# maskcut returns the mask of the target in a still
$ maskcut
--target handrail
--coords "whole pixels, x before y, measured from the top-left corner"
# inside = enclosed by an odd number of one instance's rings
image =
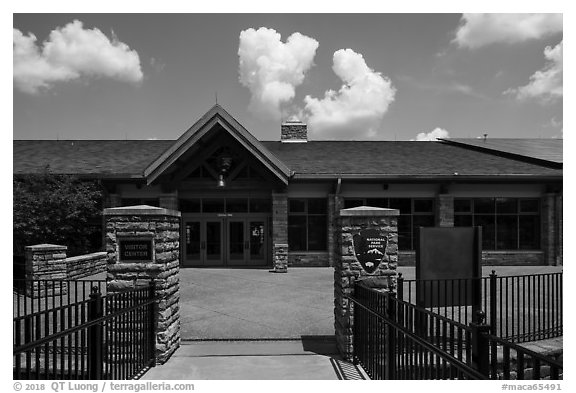
[[[365,306],[357,299],[352,296],[346,297],[351,301],[379,319],[382,320],[407,336],[418,344],[447,361],[461,371],[477,379],[487,379],[486,376],[464,363],[436,347],[392,320],[387,318]]]

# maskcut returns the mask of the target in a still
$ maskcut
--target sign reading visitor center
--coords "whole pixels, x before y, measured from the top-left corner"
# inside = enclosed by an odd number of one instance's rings
[[[377,269],[385,254],[387,244],[388,240],[387,237],[383,237],[377,229],[366,229],[365,230],[361,230],[359,234],[354,235],[353,239],[355,255],[362,266],[367,273],[372,273]]]
[[[119,245],[120,251],[119,261],[123,262],[129,261],[149,262],[153,262],[152,243],[152,239],[140,240],[121,240]]]

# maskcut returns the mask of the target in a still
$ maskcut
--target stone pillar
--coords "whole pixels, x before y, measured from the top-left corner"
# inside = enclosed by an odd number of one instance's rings
[[[273,268],[270,272],[287,272],[288,256],[288,199],[286,193],[272,193],[272,239],[274,256],[273,254]]]
[[[356,208],[340,210],[340,216],[338,220],[337,243],[334,278],[335,314],[335,332],[338,350],[345,359],[352,360],[353,350],[353,304],[347,297],[353,294],[355,282],[360,280],[370,282],[370,286],[396,293],[396,272],[398,261],[398,238],[397,225],[399,210],[361,206]],[[380,260],[373,265],[369,265],[364,257],[367,253],[369,247],[377,248],[383,254]]]
[[[25,275],[27,280],[35,280],[31,285],[27,285],[26,290],[28,296],[53,296],[67,293],[67,286],[47,281],[37,281],[40,280],[65,280],[67,277],[67,266],[66,262],[67,254],[67,246],[48,244],[40,244],[25,247]]]
[[[436,198],[436,226],[441,227],[454,227],[454,199],[453,195],[447,194],[438,194]]]
[[[336,248],[336,236],[338,223],[337,220],[338,219],[340,210],[343,208],[344,204],[343,198],[339,195],[333,194],[328,194],[328,217],[327,215],[328,222],[328,256],[329,266],[334,266],[337,255],[335,252]]]
[[[180,345],[179,294],[180,236],[180,212],[151,206],[133,206],[104,209],[106,225],[106,249],[108,256],[107,292],[112,293],[125,289],[148,285],[153,279],[157,295],[161,298],[156,307],[156,361],[162,365]],[[130,250],[143,250],[137,252]]]
[[[287,273],[288,261],[288,244],[274,243],[274,262],[273,269],[270,270],[270,272],[277,273]]]
[[[159,198],[159,206],[162,208],[173,210],[178,210],[178,197],[177,193],[172,193],[174,194],[169,194],[161,195]]]

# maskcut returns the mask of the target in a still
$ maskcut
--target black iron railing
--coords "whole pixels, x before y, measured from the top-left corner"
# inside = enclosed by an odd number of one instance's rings
[[[15,316],[13,323],[13,367],[14,379],[132,379],[147,367],[154,364],[155,337],[154,332],[155,305],[158,300],[155,296],[153,283],[149,286],[102,296],[98,286],[94,286],[87,299],[51,308],[42,308],[30,314]]]
[[[485,379],[472,365],[471,329],[468,327],[401,300],[382,292],[356,284],[354,290],[354,296],[349,298],[354,304],[354,318],[353,339],[354,360],[360,364],[372,379],[396,379],[407,380],[430,379]]]
[[[466,325],[434,312],[399,299],[389,293],[375,290],[356,282],[354,295],[349,297],[353,304],[354,315],[353,332],[353,356],[355,361],[360,364],[372,379],[502,379],[562,379],[562,363],[550,357],[535,353],[519,345],[490,334],[491,326],[484,323],[484,312],[478,311],[476,320]]]
[[[92,289],[96,286],[102,295],[106,295],[106,279],[64,280],[45,280],[13,279],[13,318],[21,316],[33,314],[39,311],[53,309],[83,301],[88,300]]]
[[[470,324],[477,310],[485,310],[494,335],[515,342],[525,342],[562,336],[563,332],[562,296],[563,292],[563,272],[555,273],[509,276],[497,276],[494,270],[489,276],[476,279],[405,280],[400,273],[398,280],[398,298],[425,308],[463,324]]]
[[[513,379],[522,380],[534,380],[547,379],[556,380],[563,379],[563,363],[550,356],[545,356],[530,350],[515,343],[510,342],[490,334],[485,334],[484,339],[489,347],[489,354],[484,355],[489,357],[489,370],[485,370],[489,374],[491,379],[509,380]]]

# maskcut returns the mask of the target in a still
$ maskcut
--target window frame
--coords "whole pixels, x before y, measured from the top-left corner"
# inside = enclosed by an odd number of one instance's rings
[[[483,238],[483,250],[490,251],[542,251],[542,227],[542,206],[540,198],[530,197],[459,197],[454,199],[455,204],[459,201],[467,201],[470,205],[470,210],[466,212],[461,211],[457,212],[454,208],[454,227],[469,225],[456,225],[458,221],[457,217],[469,217],[470,226],[476,226],[477,220],[481,217],[491,217],[493,222],[493,238],[491,241],[495,247],[484,247],[485,240]],[[502,248],[498,247],[499,241],[498,218],[502,219],[506,217],[515,217],[515,248]],[[521,231],[521,217],[535,217],[537,220],[537,229],[535,237],[535,243],[529,248],[525,248],[521,247],[522,240]],[[475,210],[476,201],[490,199],[493,206],[493,211],[488,213],[477,213]],[[499,212],[498,203],[502,199],[510,199],[514,200],[515,206],[515,212]],[[537,209],[534,211],[522,211],[522,201],[527,201],[536,202]]]
[[[369,206],[368,201],[371,200],[385,200],[385,206],[379,206],[382,207],[389,208],[392,200],[399,199],[406,200],[410,200],[410,212],[408,213],[400,211],[398,219],[398,233],[400,238],[400,220],[405,220],[408,216],[410,229],[406,231],[402,231],[403,234],[409,234],[409,239],[410,247],[403,249],[400,245],[401,240],[399,237],[399,251],[415,251],[416,240],[415,235],[414,218],[415,216],[420,217],[424,216],[432,218],[432,228],[436,223],[436,197],[368,197],[364,198],[358,197],[351,197],[349,198],[344,198],[344,206],[346,206],[346,202],[349,201],[349,207],[356,207],[350,202],[354,201],[356,204],[360,202],[365,206]],[[431,202],[431,210],[427,212],[415,212],[415,201],[423,201],[423,200]]]
[[[288,239],[288,246],[289,252],[328,252],[328,239],[329,233],[328,228],[329,228],[328,215],[328,202],[327,198],[312,198],[288,198],[287,221],[288,231],[287,229]],[[323,217],[326,223],[324,228],[325,232],[324,236],[325,246],[323,249],[314,250],[310,250],[310,233],[309,229],[310,221],[310,217],[314,218],[317,217]],[[290,240],[290,217],[304,217],[305,245],[304,249],[298,250],[292,249],[293,244]],[[322,200],[325,205],[325,211],[322,213],[309,213],[309,203],[310,199],[315,201]],[[291,211],[290,207],[291,201],[297,201],[304,202],[304,207],[303,211]]]

